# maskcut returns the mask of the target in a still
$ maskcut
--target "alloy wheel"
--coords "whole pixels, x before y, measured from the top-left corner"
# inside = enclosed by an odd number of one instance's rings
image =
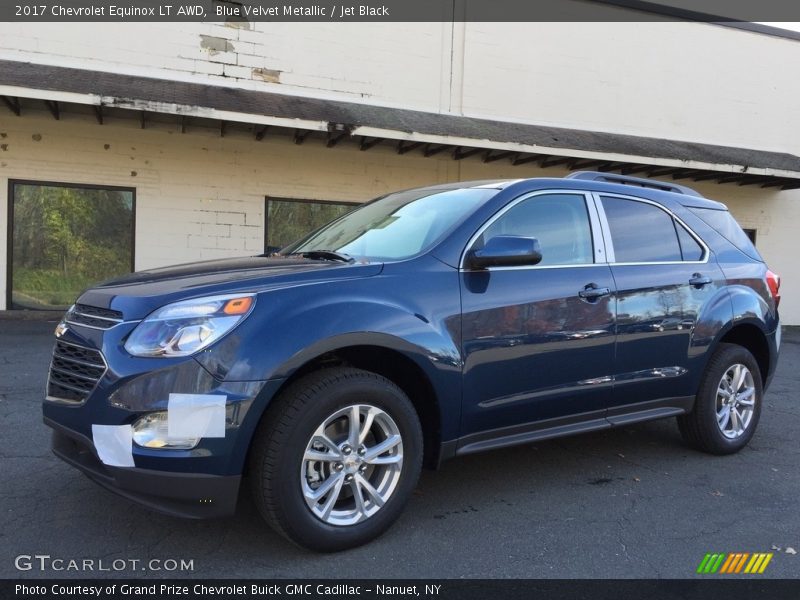
[[[719,383],[717,391],[716,406],[717,423],[720,430],[727,439],[735,439],[743,435],[752,420],[755,411],[756,389],[751,371],[745,365],[737,363],[731,366],[726,370]]]
[[[388,413],[377,407],[365,404],[356,404],[337,410],[322,422],[310,438],[303,457],[301,469],[301,488],[307,506],[315,516],[327,524],[341,526],[353,525],[371,517],[385,505],[395,491],[401,474],[403,458],[403,442],[398,426]]]

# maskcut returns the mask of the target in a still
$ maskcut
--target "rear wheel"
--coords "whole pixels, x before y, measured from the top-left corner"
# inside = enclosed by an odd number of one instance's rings
[[[377,374],[356,369],[336,368],[314,373],[291,385],[276,402],[257,432],[249,471],[256,502],[261,513],[272,527],[295,543],[316,551],[338,551],[368,542],[384,532],[399,516],[419,477],[422,459],[422,432],[414,407],[399,387]]]
[[[678,418],[679,429],[685,441],[696,449],[715,454],[728,454],[736,452],[747,445],[755,432],[760,415],[763,396],[763,388],[759,367],[751,353],[744,347],[732,344],[721,344],[710,360],[699,389],[693,411]]]

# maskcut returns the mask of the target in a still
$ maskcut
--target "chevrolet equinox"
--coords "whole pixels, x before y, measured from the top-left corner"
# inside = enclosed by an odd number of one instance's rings
[[[581,172],[568,177],[448,184],[392,193],[364,205],[274,254],[206,262],[139,272],[100,284],[84,292],[58,325],[43,410],[55,454],[111,491],[168,514],[198,518],[233,514],[244,477],[261,514],[276,531],[297,544],[318,551],[336,551],[362,544],[381,534],[400,516],[424,466],[433,467],[453,456],[673,416],[687,445],[718,456],[739,451],[754,435],[780,348],[779,282],[725,206],[682,186],[612,174]]]

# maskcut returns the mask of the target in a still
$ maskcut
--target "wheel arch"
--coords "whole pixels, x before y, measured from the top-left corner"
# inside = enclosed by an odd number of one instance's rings
[[[772,367],[772,358],[766,333],[758,323],[753,321],[732,323],[728,328],[723,329],[714,345],[714,349],[721,343],[735,344],[745,348],[753,355],[758,365],[763,385],[766,387]]]
[[[745,286],[729,286],[707,303],[692,334],[692,340],[690,348],[690,359],[697,359],[697,374],[703,372],[720,343],[729,343],[741,346],[751,352],[756,360],[765,388],[773,371],[777,356],[769,341],[770,327],[764,301]]]
[[[336,340],[328,340],[292,358],[281,370],[284,380],[273,395],[273,399],[278,397],[288,386],[311,373],[327,368],[347,366],[373,372],[385,377],[401,388],[411,401],[419,417],[423,432],[424,450],[423,462],[427,468],[436,468],[441,460],[441,451],[447,411],[443,404],[447,402],[446,394],[442,392],[440,379],[449,373],[440,373],[441,367],[435,364],[423,350],[401,339],[383,334],[368,336],[357,334],[343,336]],[[460,403],[458,411],[451,421],[456,427],[460,416]],[[259,419],[267,418],[270,412],[269,404]],[[454,366],[449,371],[458,368]]]

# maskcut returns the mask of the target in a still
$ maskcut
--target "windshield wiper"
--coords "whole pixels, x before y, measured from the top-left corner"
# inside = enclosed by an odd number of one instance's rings
[[[339,261],[349,263],[355,262],[355,259],[349,255],[331,250],[318,249],[305,252],[299,253],[302,257],[310,259],[321,260]]]

